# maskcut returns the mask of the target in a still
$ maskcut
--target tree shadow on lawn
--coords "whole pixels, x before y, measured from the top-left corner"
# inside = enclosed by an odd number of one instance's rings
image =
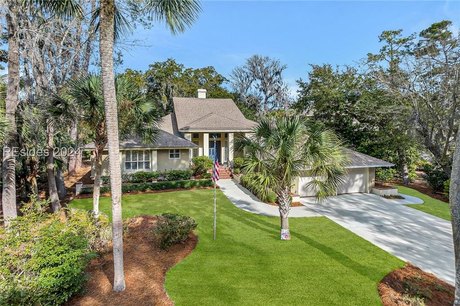
[[[293,239],[298,239],[302,241],[306,244],[318,250],[333,260],[345,267],[354,271],[364,277],[372,281],[377,281],[374,276],[382,274],[382,271],[369,266],[364,265],[352,259],[343,253],[312,238],[299,233],[294,228],[293,232],[291,227],[291,234]],[[257,217],[250,216],[250,218],[244,218],[239,214],[229,211],[225,213],[236,221],[269,234],[274,240],[279,240],[280,238],[279,234],[280,228],[269,222],[262,220],[262,218],[271,218],[259,216]],[[348,231],[344,227],[340,230]],[[351,235],[356,235],[351,232],[348,233]],[[328,222],[332,222],[328,218]]]

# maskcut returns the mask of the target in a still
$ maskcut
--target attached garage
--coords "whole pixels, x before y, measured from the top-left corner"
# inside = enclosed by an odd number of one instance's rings
[[[368,193],[374,185],[375,179],[375,168],[382,167],[391,167],[394,165],[388,162],[351,150],[347,150],[350,162],[347,168],[347,173],[344,177],[344,183],[337,189],[337,194],[356,193]],[[307,170],[304,175],[298,177],[293,191],[302,197],[316,196],[316,190],[308,184],[312,181],[312,176],[308,176]]]

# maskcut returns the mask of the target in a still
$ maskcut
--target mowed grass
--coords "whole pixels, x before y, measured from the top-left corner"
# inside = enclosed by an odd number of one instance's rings
[[[403,186],[398,186],[399,193],[408,195],[420,198],[425,202],[422,204],[406,205],[412,208],[422,211],[449,221],[451,220],[451,214],[448,202],[447,203],[431,197],[420,192],[414,189]]]
[[[237,208],[218,190],[218,228],[216,241],[212,240],[213,204],[213,190],[193,190],[153,194],[129,195],[123,196],[123,210],[124,218],[140,215],[154,215],[166,212],[175,213],[191,216],[197,220],[198,226],[196,231],[199,237],[197,248],[184,260],[168,272],[165,286],[168,293],[176,305],[381,305],[377,289],[378,283],[387,273],[403,265],[402,261],[357,236],[326,218],[291,218],[290,223],[292,234],[292,241],[279,241],[279,219],[251,214]],[[91,199],[81,199],[72,201],[71,206],[86,209],[91,209]],[[101,208],[106,213],[110,213],[110,198],[101,198]]]

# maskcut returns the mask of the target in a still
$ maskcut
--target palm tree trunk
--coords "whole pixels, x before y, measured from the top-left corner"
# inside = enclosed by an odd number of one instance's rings
[[[455,296],[454,305],[460,305],[460,129],[457,136],[456,144],[456,148],[453,157],[453,165],[451,173],[451,178],[449,194],[450,197],[451,219],[453,236],[455,259],[456,276],[455,279]]]
[[[11,132],[3,148],[2,173],[3,186],[2,189],[2,207],[5,224],[8,225],[9,220],[17,217],[16,194],[16,183],[15,179],[16,173],[15,169],[16,165],[15,157],[13,152],[16,142],[16,124],[15,117],[17,106],[19,102],[19,44],[17,34],[17,21],[14,19],[17,18],[16,9],[16,1],[8,1],[8,9],[6,17],[8,32],[8,81],[6,101],[6,117]]]
[[[122,217],[121,194],[121,173],[119,147],[117,105],[115,87],[115,81],[113,57],[114,31],[114,0],[100,0],[100,54],[102,73],[103,92],[107,132],[107,138],[110,175],[110,181],[112,201],[112,221],[113,247],[114,269],[114,285],[113,290],[117,292],[125,290],[125,283],[123,265],[123,228]]]
[[[102,161],[102,153],[100,150],[96,149],[95,164],[95,174],[94,178],[93,197],[93,212],[95,216],[99,215],[99,209],[100,189],[101,183]]]
[[[290,209],[291,199],[288,186],[287,188],[286,186],[278,195],[278,202],[280,215],[281,225],[281,240],[290,240],[291,238],[289,226],[288,217]]]
[[[77,168],[77,160],[78,156],[77,152],[72,152],[69,157],[68,166],[68,174],[73,176],[76,172]],[[73,120],[70,132],[70,137],[73,143],[77,144],[78,146],[78,120]]]
[[[64,177],[62,169],[62,163],[59,163],[55,169],[56,169],[56,172],[55,179],[57,187],[59,199],[62,200],[60,201],[64,200],[67,194],[67,191],[65,186]]]
[[[38,161],[36,156],[31,156],[29,159],[29,175],[28,182],[29,180],[31,190],[34,195],[38,195],[38,185],[37,181],[38,171]]]
[[[54,154],[53,150],[54,148],[54,126],[52,122],[48,120],[47,127],[47,144],[48,154],[46,160],[47,179],[48,181],[49,194],[51,202],[51,205],[53,212],[57,212],[61,208],[58,191],[55,177]]]

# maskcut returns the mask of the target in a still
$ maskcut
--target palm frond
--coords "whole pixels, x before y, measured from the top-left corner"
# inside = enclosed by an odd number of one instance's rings
[[[126,16],[126,14],[119,6],[114,3],[114,39],[116,43],[122,38],[132,32],[133,28],[132,24],[131,24]],[[90,24],[94,29],[95,32],[98,32],[100,27],[100,18],[101,8],[97,6],[92,13]]]
[[[317,191],[317,197],[321,199],[334,194],[343,182],[343,176],[347,159],[340,140],[332,131],[321,129],[315,125],[309,125],[298,116],[285,115],[275,119],[262,119],[258,125],[253,131],[253,135],[249,137],[241,137],[236,139],[235,148],[246,151],[245,161],[242,168],[243,173],[254,175],[253,180],[258,184],[261,193],[270,190],[278,193],[291,188],[294,179],[307,170],[314,178],[310,183]]]
[[[22,0],[22,6],[37,6],[42,9],[52,14],[55,14],[62,17],[68,18],[73,17],[80,18],[83,16],[83,12],[82,8],[77,1],[73,0]]]
[[[184,31],[194,23],[197,18],[201,8],[200,2],[196,0],[145,0],[145,9],[151,14],[153,18],[161,22],[165,21],[172,33],[176,34]]]

